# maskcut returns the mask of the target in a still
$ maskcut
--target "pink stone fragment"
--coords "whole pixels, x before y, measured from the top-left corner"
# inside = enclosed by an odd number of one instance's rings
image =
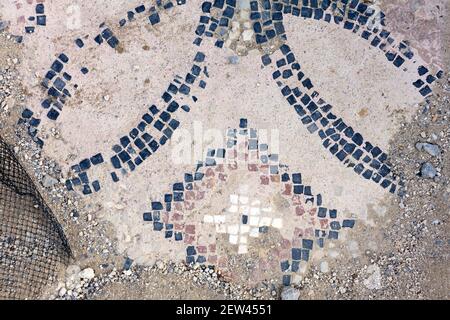
[[[185,194],[185,200],[194,200],[195,198],[195,192],[193,191],[186,191]]]
[[[280,176],[278,175],[271,175],[270,178],[271,182],[278,183],[280,182]]]
[[[300,196],[298,195],[293,195],[292,200],[293,204],[296,205],[300,205],[302,204],[302,200]]]
[[[323,229],[327,229],[329,227],[328,220],[329,219],[319,219],[321,228]]]
[[[174,226],[174,227],[176,231],[180,231],[184,230],[184,224],[175,223]]]
[[[264,175],[262,176],[260,176],[260,181],[261,185],[268,185],[269,183],[269,177]]]
[[[314,235],[314,229],[310,227],[311,228],[306,228],[305,233],[305,237],[313,237]]]
[[[204,254],[207,253],[207,247],[205,246],[197,246],[197,249],[198,253]]]
[[[290,196],[292,193],[292,185],[290,184],[285,184],[284,186],[284,190],[282,194],[285,195]]]
[[[183,219],[183,215],[177,212],[175,212],[172,216],[173,220],[177,221],[181,221]]]
[[[302,216],[305,212],[302,206],[297,206],[296,205],[295,210],[297,216]]]
[[[185,232],[188,234],[195,234],[195,225],[186,225],[185,228]]]

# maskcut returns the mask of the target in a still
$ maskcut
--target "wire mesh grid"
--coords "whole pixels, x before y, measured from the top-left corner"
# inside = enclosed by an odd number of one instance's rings
[[[30,178],[17,160],[9,146],[8,146],[0,136],[0,299],[36,299],[40,297],[45,286],[54,280],[60,267],[67,264],[71,256],[71,250],[61,227],[44,201]]]

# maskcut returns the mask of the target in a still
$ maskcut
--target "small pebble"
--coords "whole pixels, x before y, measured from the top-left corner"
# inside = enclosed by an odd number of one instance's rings
[[[418,142],[417,144],[416,142],[416,149],[420,151],[424,151],[434,157],[439,156],[441,153],[440,147],[438,145],[427,143],[422,143]]]
[[[422,165],[420,173],[423,178],[427,178],[431,179],[435,177],[437,175],[437,171],[431,163],[427,162]]]
[[[300,295],[300,291],[299,290],[292,287],[287,287],[289,288],[284,288],[281,294],[281,299],[284,300],[298,300]]]

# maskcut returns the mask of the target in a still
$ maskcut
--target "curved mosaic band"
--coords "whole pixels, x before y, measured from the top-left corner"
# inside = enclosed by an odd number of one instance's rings
[[[319,97],[319,93],[315,91],[313,83],[301,70],[300,65],[288,45],[282,45],[278,53],[279,59],[274,63],[269,55],[262,56],[262,61],[264,66],[276,65],[276,69],[271,75],[279,87],[282,94],[298,115],[302,123],[311,134],[317,133],[322,141],[322,145],[340,161],[367,180],[371,180],[393,193],[397,191],[396,177],[392,175],[387,155],[380,148],[365,140],[362,135],[346,124],[343,119],[332,112],[332,106],[323,99]],[[400,181],[400,186],[404,184]]]

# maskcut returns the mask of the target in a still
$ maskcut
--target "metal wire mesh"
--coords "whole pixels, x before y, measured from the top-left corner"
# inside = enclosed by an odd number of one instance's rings
[[[44,201],[29,176],[17,160],[9,146],[8,146],[0,136],[0,299],[35,299],[39,298],[45,285],[53,281],[60,267],[67,264],[71,255],[71,251],[62,229],[49,208],[45,205]]]

